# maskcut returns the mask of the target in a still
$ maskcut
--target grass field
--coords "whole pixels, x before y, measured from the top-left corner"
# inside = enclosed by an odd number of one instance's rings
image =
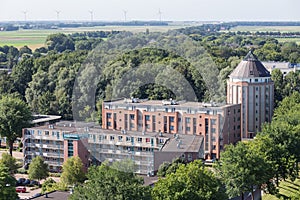
[[[57,33],[61,32],[67,34],[76,32],[95,31],[130,31],[135,33],[140,32],[145,32],[147,28],[151,32],[165,32],[172,29],[183,28],[180,26],[102,26],[100,27],[94,27],[72,28],[59,29],[31,30],[23,30],[4,32],[0,32],[0,46],[9,45],[15,46],[15,47],[19,48],[25,45],[29,46],[33,50],[40,47],[44,46],[46,38],[49,34]]]
[[[300,44],[300,38],[276,38],[280,43],[287,42],[296,42],[299,46]]]
[[[289,180],[284,181],[280,183],[279,188],[279,194],[275,195],[263,195],[263,196],[262,200],[275,200],[288,199],[292,199],[290,198],[298,192],[299,194],[300,192],[300,179],[297,179],[293,182]]]
[[[254,32],[259,31],[264,32],[268,31],[277,32],[277,31],[282,32],[300,32],[300,26],[238,26],[231,29],[229,30],[232,31],[247,31]]]

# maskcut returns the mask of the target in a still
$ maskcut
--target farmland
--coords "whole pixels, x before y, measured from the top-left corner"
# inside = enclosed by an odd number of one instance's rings
[[[54,29],[32,30],[23,30],[4,32],[6,31],[0,32],[0,46],[9,45],[15,46],[15,47],[19,48],[25,45],[32,49],[36,49],[45,45],[45,41],[48,35],[55,33],[63,33],[68,34],[76,32],[95,31],[130,31],[135,33],[139,32],[143,32],[147,29],[152,32],[164,32],[172,29],[181,28],[180,26],[104,26],[102,27],[94,27],[76,28]]]
[[[300,26],[238,26],[231,29],[229,30],[232,31],[236,32],[239,31],[244,31],[257,32],[257,31],[264,32],[268,32],[266,31],[273,32],[300,32]]]

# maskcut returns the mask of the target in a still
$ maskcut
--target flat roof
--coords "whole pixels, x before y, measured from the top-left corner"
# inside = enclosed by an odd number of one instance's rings
[[[34,115],[32,116],[36,119],[32,120],[33,125],[34,124],[40,123],[42,122],[46,122],[50,121],[57,120],[61,119],[61,116],[53,115]]]
[[[232,104],[218,103],[212,102],[208,103],[202,102],[180,101],[168,100],[154,100],[140,99],[132,98],[134,99],[129,99],[123,98],[125,99],[119,99],[108,101],[104,101],[105,104],[116,105],[120,106],[123,105],[138,106],[136,105],[145,106],[155,106],[176,107],[180,108],[180,107],[207,108],[207,107],[212,108],[218,108],[229,107],[237,104]],[[170,103],[172,102],[176,103],[174,104]]]

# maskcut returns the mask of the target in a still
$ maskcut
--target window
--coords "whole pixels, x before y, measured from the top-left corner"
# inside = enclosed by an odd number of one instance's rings
[[[186,127],[186,131],[189,132],[190,131],[190,127]]]
[[[150,138],[146,138],[146,142],[149,143],[150,142]]]
[[[107,118],[111,118],[111,113],[107,113],[106,116],[107,114]]]
[[[134,114],[130,114],[130,119],[133,120],[134,120],[135,117]]]
[[[42,131],[40,130],[38,130],[38,135],[42,135]]]
[[[126,136],[128,137],[126,137],[126,142],[130,142],[131,141],[131,137]]]
[[[140,144],[142,142],[142,138],[139,137],[137,140]]]
[[[190,120],[192,120],[188,117],[185,118],[186,123],[190,123]]]
[[[170,122],[174,122],[174,117],[170,117],[169,120],[170,118]]]
[[[118,136],[118,140],[121,142],[123,140],[123,136]]]
[[[150,115],[145,115],[145,119],[146,121],[150,121]]]
[[[49,136],[49,131],[45,131],[45,135],[48,136]]]
[[[170,130],[173,131],[174,130],[174,126],[170,126]]]
[[[68,157],[72,157],[73,155],[74,150],[73,149],[73,141],[72,140],[68,140]]]
[[[148,124],[146,124],[146,129],[150,129],[150,125]]]
[[[135,127],[134,123],[130,123],[130,128],[135,128]]]
[[[107,122],[107,127],[110,127],[111,126],[111,122]]]
[[[114,141],[114,136],[110,136],[110,141]]]

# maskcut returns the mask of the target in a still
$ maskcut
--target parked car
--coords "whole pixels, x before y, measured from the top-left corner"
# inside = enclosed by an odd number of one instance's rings
[[[24,183],[26,179],[24,178],[20,178],[18,179],[16,184],[18,185],[16,186],[23,186],[23,182]]]
[[[33,185],[39,185],[39,182],[34,180],[31,180],[29,185],[35,186]]]
[[[18,187],[16,188],[16,192],[21,193],[25,193],[26,191],[26,187],[22,186],[23,187]]]
[[[24,187],[25,186],[30,184],[30,180],[28,179],[26,179],[23,183]]]

